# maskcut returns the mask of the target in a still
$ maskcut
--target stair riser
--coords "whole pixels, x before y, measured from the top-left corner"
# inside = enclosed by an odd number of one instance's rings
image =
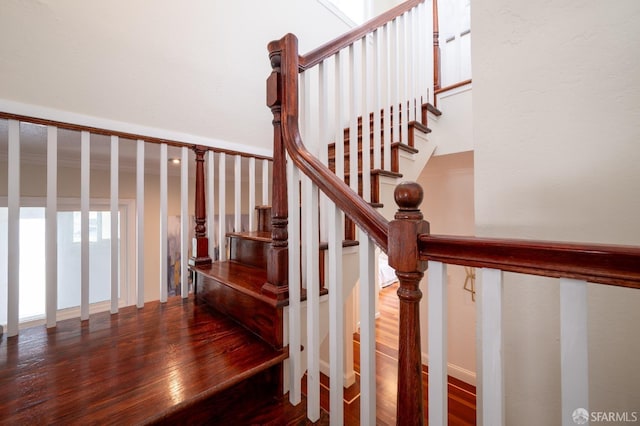
[[[282,309],[274,306],[236,289],[227,286],[208,276],[199,275],[196,281],[196,296],[198,300],[207,304],[222,313],[231,317],[237,322],[276,348],[282,346],[283,339],[282,332]]]
[[[267,256],[270,243],[234,237],[230,237],[230,259],[235,260],[239,262],[266,269],[267,265]]]

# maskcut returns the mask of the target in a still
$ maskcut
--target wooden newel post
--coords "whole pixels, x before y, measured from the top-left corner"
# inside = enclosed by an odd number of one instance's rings
[[[280,66],[281,62],[281,46],[279,41],[275,41],[268,44],[271,65],[273,70],[267,80],[267,105],[271,110],[273,115],[274,141],[273,156],[272,189],[272,242],[267,255],[267,281],[262,288],[263,292],[275,295],[278,301],[284,303],[288,297],[288,233],[287,228],[288,220],[286,165],[286,150],[282,136],[281,118],[282,108],[282,79]]]
[[[403,182],[395,190],[394,197],[399,208],[393,221],[389,225],[388,250],[389,265],[395,269],[399,282],[398,296],[400,301],[397,415],[397,425],[422,425],[424,420],[419,308],[422,295],[419,284],[427,267],[427,262],[419,260],[418,235],[429,232],[429,225],[418,208],[423,198],[423,190],[417,183]]]
[[[195,194],[195,235],[193,241],[192,256],[189,260],[189,265],[196,266],[210,265],[212,261],[209,255],[208,240],[206,229],[206,212],[205,189],[204,160],[204,156],[208,149],[202,146],[194,146],[193,149],[196,155],[196,171]]]

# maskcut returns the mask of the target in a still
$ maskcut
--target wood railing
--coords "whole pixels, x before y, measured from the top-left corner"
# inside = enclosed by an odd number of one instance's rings
[[[393,221],[389,222],[367,203],[365,188],[362,197],[341,179],[346,171],[337,164],[335,174],[327,168],[321,145],[320,150],[309,147],[306,142],[319,137],[311,133],[302,116],[310,113],[305,88],[310,82],[305,73],[318,64],[320,139],[325,140],[328,126],[326,100],[326,61],[333,55],[336,71],[336,98],[340,87],[340,52],[347,48],[351,58],[352,47],[389,19],[396,18],[422,2],[409,1],[395,8],[389,16],[374,20],[306,55],[299,55],[296,37],[290,34],[268,45],[273,70],[267,81],[267,104],[274,114],[273,260],[297,266],[285,268],[278,263],[270,279],[283,295],[289,290],[289,342],[292,374],[290,377],[290,402],[299,403],[299,385],[295,382],[300,374],[299,347],[306,346],[308,415],[313,422],[319,417],[317,356],[318,341],[309,336],[318,333],[310,328],[307,343],[300,341],[300,312],[296,300],[301,256],[294,253],[300,245],[309,249],[318,240],[318,190],[330,200],[328,212],[324,216],[329,230],[330,345],[333,349],[341,344],[341,330],[333,325],[342,315],[336,307],[343,303],[338,275],[341,267],[341,210],[368,238],[359,238],[361,264],[371,255],[369,240],[388,253],[389,263],[398,272],[400,301],[397,424],[422,424],[424,421],[420,337],[419,302],[423,296],[418,286],[426,269],[429,271],[429,424],[447,424],[446,263],[482,267],[483,284],[480,301],[487,306],[479,320],[483,330],[483,364],[480,366],[483,407],[481,411],[484,424],[504,424],[504,393],[501,363],[502,363],[501,300],[502,270],[560,278],[563,333],[577,344],[573,347],[563,337],[563,419],[567,407],[587,407],[588,392],[583,377],[588,377],[584,355],[587,353],[585,334],[571,325],[586,323],[586,281],[640,289],[640,248],[439,236],[429,235],[429,225],[418,210],[424,194],[417,183],[403,183],[396,188],[395,199],[399,208]],[[361,287],[371,286],[366,266],[361,269],[360,287],[361,316],[361,421],[363,424],[375,424],[375,384],[369,374],[376,369],[370,351],[372,340],[371,322],[366,317],[371,312],[371,293]],[[332,423],[340,424],[342,420],[342,354],[331,358],[330,414]],[[308,325],[318,321],[313,275],[317,273],[317,265],[307,264]],[[308,233],[288,205],[302,205],[304,225],[311,224]],[[338,147],[343,124],[337,118],[334,127]],[[337,101],[336,118],[344,106]],[[345,153],[336,147],[336,159]],[[380,110],[377,104],[370,111]]]
[[[21,318],[19,309],[20,291],[20,209],[25,206],[20,187],[25,167],[46,165],[46,175],[30,174],[30,184],[43,189],[40,206],[45,207],[45,282],[42,288],[45,293],[45,318],[47,327],[54,327],[59,319],[79,316],[83,320],[88,319],[90,313],[106,310],[116,313],[123,306],[135,304],[140,308],[150,298],[145,295],[145,265],[157,265],[159,280],[157,284],[160,302],[166,302],[169,292],[168,272],[172,266],[180,270],[180,283],[188,283],[189,266],[209,263],[211,257],[221,257],[225,255],[227,226],[241,227],[241,204],[248,205],[251,210],[256,204],[256,162],[262,162],[262,204],[269,204],[269,157],[161,137],[162,131],[156,131],[155,136],[73,122],[55,120],[0,111],[0,120],[6,120],[8,131],[6,150],[8,158],[8,246],[7,267],[9,276],[6,303],[7,335],[12,336],[18,334]],[[81,212],[80,231],[77,242],[80,247],[80,301],[77,315],[72,305],[62,313],[59,309],[58,248],[58,212],[70,210],[70,206],[62,205],[73,192],[72,188],[59,186],[62,181],[78,180],[78,206],[72,208]],[[91,264],[90,259],[89,213],[95,210],[96,199],[103,200],[104,210],[110,212],[110,236],[99,234],[110,246],[109,257],[101,260],[111,272],[109,295],[100,303],[95,303],[90,282]],[[148,214],[154,214],[145,200],[150,172],[159,177],[158,215],[161,229],[145,227],[145,207]],[[168,251],[169,217],[180,214],[179,266],[170,264]],[[228,158],[233,158],[235,180],[233,216],[228,225],[225,191],[227,184],[225,166]],[[190,230],[190,171],[194,151],[195,155],[196,194],[195,229]],[[144,235],[156,242],[161,256],[149,258]],[[241,203],[241,171],[239,164],[246,164],[244,172],[250,187],[243,195],[248,203]],[[96,168],[108,181],[96,191],[91,181]],[[214,199],[214,159],[219,161],[218,198]],[[205,158],[208,164],[208,205],[204,201]],[[128,220],[129,241],[121,237],[121,222]],[[178,170],[170,174],[170,156],[181,161]],[[170,175],[177,175],[171,179],[181,189],[169,191]],[[188,285],[182,285],[179,292],[182,297],[188,297]],[[256,227],[251,213],[245,227]],[[132,200],[125,216],[121,204]],[[121,264],[125,252],[132,267]],[[214,238],[216,214],[218,218],[218,239]],[[195,246],[188,241],[192,230],[195,234]],[[136,176],[127,175],[129,186],[122,176],[124,170]],[[39,126],[46,126],[46,130],[38,131]],[[66,172],[71,167],[80,171]],[[77,146],[70,146],[70,141],[77,142]],[[188,257],[192,246],[196,250]]]
[[[344,344],[342,262],[343,211],[360,229],[360,307],[361,423],[375,424],[375,281],[373,277],[374,244],[389,254],[390,265],[398,271],[401,322],[397,417],[399,424],[420,424],[423,415],[420,342],[418,305],[421,295],[417,286],[425,268],[417,257],[417,233],[425,231],[428,226],[414,207],[405,205],[404,201],[415,188],[411,184],[397,193],[400,208],[395,221],[390,223],[370,205],[367,173],[362,173],[363,198],[358,195],[358,143],[350,142],[350,171],[344,169],[343,123],[347,122],[354,136],[357,132],[357,118],[374,112],[374,167],[380,167],[380,110],[385,109],[385,123],[395,123],[394,135],[408,135],[407,124],[421,115],[418,111],[426,101],[431,81],[424,78],[433,68],[427,59],[432,51],[422,18],[430,14],[422,0],[410,0],[306,55],[299,55],[296,36],[289,34],[268,45],[273,70],[267,81],[267,104],[274,116],[273,229],[268,290],[278,294],[288,294],[289,308],[290,401],[296,405],[300,400],[301,346],[307,348],[307,386],[308,416],[313,422],[319,419],[318,331],[317,284],[314,274],[318,267],[313,261],[319,257],[311,251],[319,235],[318,226],[328,230],[330,371],[330,409],[332,424],[341,424],[343,409],[343,349]],[[299,78],[305,87],[311,80],[307,75],[314,68],[318,68],[319,82],[320,146],[310,150],[301,137],[300,122],[306,135],[312,126],[300,117],[303,112],[308,120],[310,110],[308,93],[299,89]],[[328,143],[328,60],[335,63],[334,130],[336,137],[336,174],[327,167],[324,143]],[[300,342],[299,268],[300,256],[298,248],[300,237],[310,263],[301,269],[306,272],[307,316],[307,343]],[[349,82],[342,82],[343,64],[340,56],[343,51],[349,56]],[[374,89],[373,103],[367,97],[369,84],[389,88],[380,96],[381,89]],[[298,211],[286,206],[300,204],[298,186],[302,187],[302,227]],[[318,218],[318,190],[331,201],[320,207],[320,222]],[[357,51],[361,60],[362,75],[355,76]],[[349,100],[349,115],[343,113],[342,96]],[[369,138],[362,138],[362,152],[369,152]],[[363,171],[369,170],[369,155],[363,155]],[[390,144],[390,129],[387,125],[384,143]],[[363,134],[369,134],[368,120],[363,120]],[[389,55],[380,68],[378,55]],[[305,98],[302,110],[298,104],[302,92]],[[349,186],[341,179],[350,172]],[[385,156],[390,154],[390,145],[384,145]],[[373,71],[368,71],[368,62],[374,62]],[[411,248],[414,256],[405,256]],[[400,109],[403,115],[401,127]]]

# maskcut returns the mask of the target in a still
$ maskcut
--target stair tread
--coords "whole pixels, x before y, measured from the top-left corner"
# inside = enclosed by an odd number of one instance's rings
[[[267,281],[267,273],[266,269],[249,265],[232,260],[225,261],[217,261],[208,266],[195,268],[198,272],[240,292],[248,295],[254,298],[275,306],[277,301],[275,297],[262,292],[262,287]]]
[[[261,231],[252,231],[248,232],[228,232],[226,235],[229,237],[234,237],[241,238],[249,240],[264,242],[268,243],[272,241],[271,232]]]
[[[442,112],[432,104],[431,103],[427,103],[423,105],[425,105],[427,110],[436,116],[441,116],[442,114]]]
[[[280,363],[287,357],[286,351],[274,349],[228,318],[193,300],[173,296],[165,303],[154,302],[146,303],[143,309],[128,307],[113,315],[107,312],[92,315],[88,323],[76,319],[59,321],[55,329],[47,329],[43,326],[21,331],[20,338],[3,341],[9,351],[20,355],[10,358],[3,368],[19,385],[1,387],[0,394],[1,407],[9,422],[14,424],[64,422],[105,423],[117,418],[132,424],[146,424],[185,412],[248,378]]]

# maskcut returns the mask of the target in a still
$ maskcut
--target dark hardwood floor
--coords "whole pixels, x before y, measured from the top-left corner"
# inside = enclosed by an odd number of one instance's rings
[[[22,330],[17,337],[0,337],[0,424],[135,424],[187,422],[191,424],[209,424],[234,402],[229,397],[235,394],[253,395],[269,390],[262,399],[271,405],[279,382],[281,361],[287,357],[286,351],[274,349],[228,318],[189,298],[185,301],[176,296],[164,304],[154,302],[145,304],[144,308],[129,307],[112,316],[107,312],[93,315],[89,321],[70,320],[60,321],[55,329],[47,329],[43,326]],[[243,381],[248,378],[253,380],[249,389]]]

